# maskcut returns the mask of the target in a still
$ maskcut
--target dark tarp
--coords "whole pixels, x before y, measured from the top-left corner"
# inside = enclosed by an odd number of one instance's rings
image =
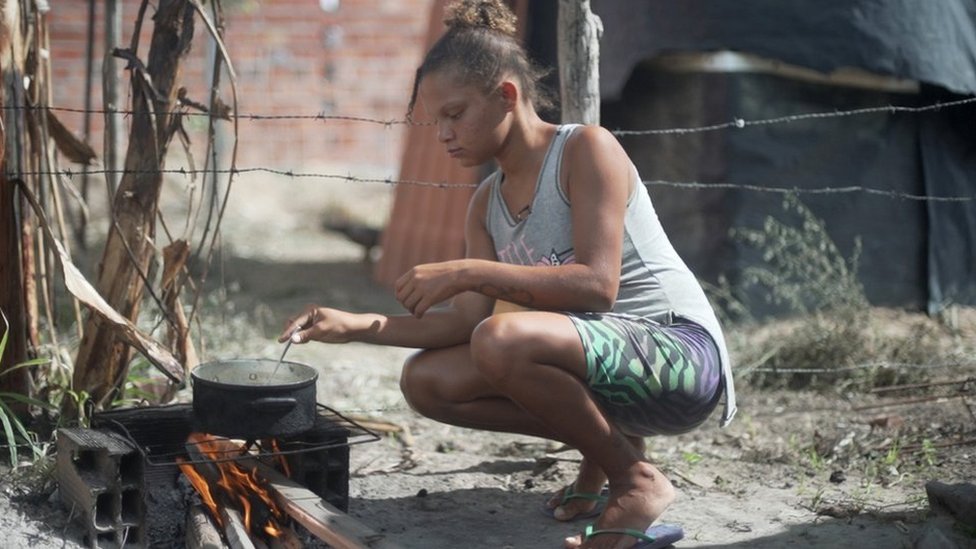
[[[976,200],[964,201],[928,201],[929,235],[928,271],[929,285],[929,311],[933,313],[952,303],[976,305]],[[941,197],[976,197],[976,105],[971,105],[921,114],[919,133],[923,181],[927,195]]]
[[[956,93],[976,94],[976,2],[964,0],[829,0],[821,3],[804,0],[591,0],[604,25],[601,53],[602,124],[612,130],[692,127],[726,122],[735,117],[751,120],[788,115],[893,105],[918,106],[961,99]],[[976,104],[921,113],[878,113],[684,135],[621,137],[645,180],[718,182],[799,189],[860,186],[906,194],[945,197],[976,197]],[[848,258],[858,238],[863,246],[858,272],[872,303],[938,311],[947,304],[976,305],[976,201],[921,201],[854,192],[839,194],[800,194],[803,203],[825,222],[830,236]],[[721,274],[732,279],[746,266],[760,260],[757,253],[728,236],[734,227],[760,227],[766,216],[783,216],[781,195],[763,191],[715,189],[693,190],[657,185],[651,187],[656,206],[677,249],[700,277],[713,283]],[[846,66],[923,83],[919,94],[903,94],[803,82],[768,74],[674,73],[639,64],[664,52],[738,50],[826,72]],[[541,63],[555,66],[555,1],[532,2],[530,48]]]
[[[801,192],[832,187],[864,186],[913,195],[923,195],[917,119],[911,116],[881,114],[823,119],[679,136],[626,136],[620,138],[646,181],[717,181],[752,187],[796,188],[802,203],[820,219],[844,258],[851,258],[858,240],[862,247],[857,270],[869,301],[879,305],[925,308],[928,297],[926,286],[927,219],[925,202],[855,192],[823,194]],[[620,101],[604,104],[604,122],[608,127],[626,129],[704,125],[730,119],[731,113],[749,120],[806,112],[855,109],[889,101],[902,102],[913,97],[806,83],[766,74],[665,73],[641,68],[625,88]],[[704,281],[713,283],[724,275],[753,314],[760,316],[778,311],[759,293],[740,284],[745,268],[762,263],[762,251],[730,235],[734,228],[761,228],[767,216],[794,227],[801,221],[784,211],[782,193],[742,189],[690,189],[665,183],[650,184],[650,191],[660,216],[676,248],[695,273]]]
[[[956,93],[976,94],[976,1],[971,0],[639,0],[591,0],[592,10],[602,18],[605,30],[601,44],[601,94],[610,101],[618,96],[636,63],[662,53],[675,52],[729,50],[750,53],[827,73],[842,67],[855,67],[879,74],[931,83]]]

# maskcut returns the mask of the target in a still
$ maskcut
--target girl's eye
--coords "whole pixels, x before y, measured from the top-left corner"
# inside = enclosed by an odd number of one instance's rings
[[[453,113],[449,113],[447,116],[448,119],[453,120],[457,120],[461,117],[462,111],[460,111]]]

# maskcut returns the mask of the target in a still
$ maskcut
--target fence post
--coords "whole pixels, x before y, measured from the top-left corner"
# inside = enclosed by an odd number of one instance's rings
[[[120,141],[123,129],[123,120],[120,112],[118,61],[112,50],[121,46],[121,30],[122,20],[119,0],[104,0],[104,42],[105,50],[102,69],[103,85],[104,130],[103,159],[107,189],[110,203],[118,187],[119,173]]]
[[[557,34],[559,47],[558,52],[562,121],[598,125],[600,120],[599,57],[599,40],[603,31],[601,19],[590,11],[590,0],[560,0],[559,5]]]

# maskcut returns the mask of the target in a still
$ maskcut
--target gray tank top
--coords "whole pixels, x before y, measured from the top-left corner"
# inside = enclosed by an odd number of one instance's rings
[[[675,315],[694,321],[704,327],[712,337],[719,351],[725,383],[725,403],[721,424],[726,426],[736,412],[735,396],[730,362],[722,330],[700,284],[673,248],[661,225],[642,180],[634,166],[633,171],[633,191],[628,201],[625,217],[620,287],[612,312],[646,318],[668,324]],[[503,175],[499,169],[485,181],[491,186],[487,212],[486,227],[493,241],[498,260],[509,264],[551,266],[573,263],[575,259],[572,238],[570,203],[560,185],[560,170],[565,143],[579,125],[564,125],[559,127],[545,156],[528,217],[521,221],[515,220],[505,205],[501,192]]]

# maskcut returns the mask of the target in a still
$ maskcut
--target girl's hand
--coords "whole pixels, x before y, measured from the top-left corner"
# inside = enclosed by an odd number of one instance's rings
[[[305,343],[313,340],[328,343],[345,343],[350,341],[349,334],[351,330],[354,314],[334,309],[310,305],[300,314],[289,319],[286,323],[284,332],[279,336],[278,341],[283,342],[290,340],[295,343]]]
[[[395,284],[395,297],[414,317],[421,318],[432,307],[466,290],[462,284],[462,274],[465,264],[463,259],[415,266],[397,280]]]

